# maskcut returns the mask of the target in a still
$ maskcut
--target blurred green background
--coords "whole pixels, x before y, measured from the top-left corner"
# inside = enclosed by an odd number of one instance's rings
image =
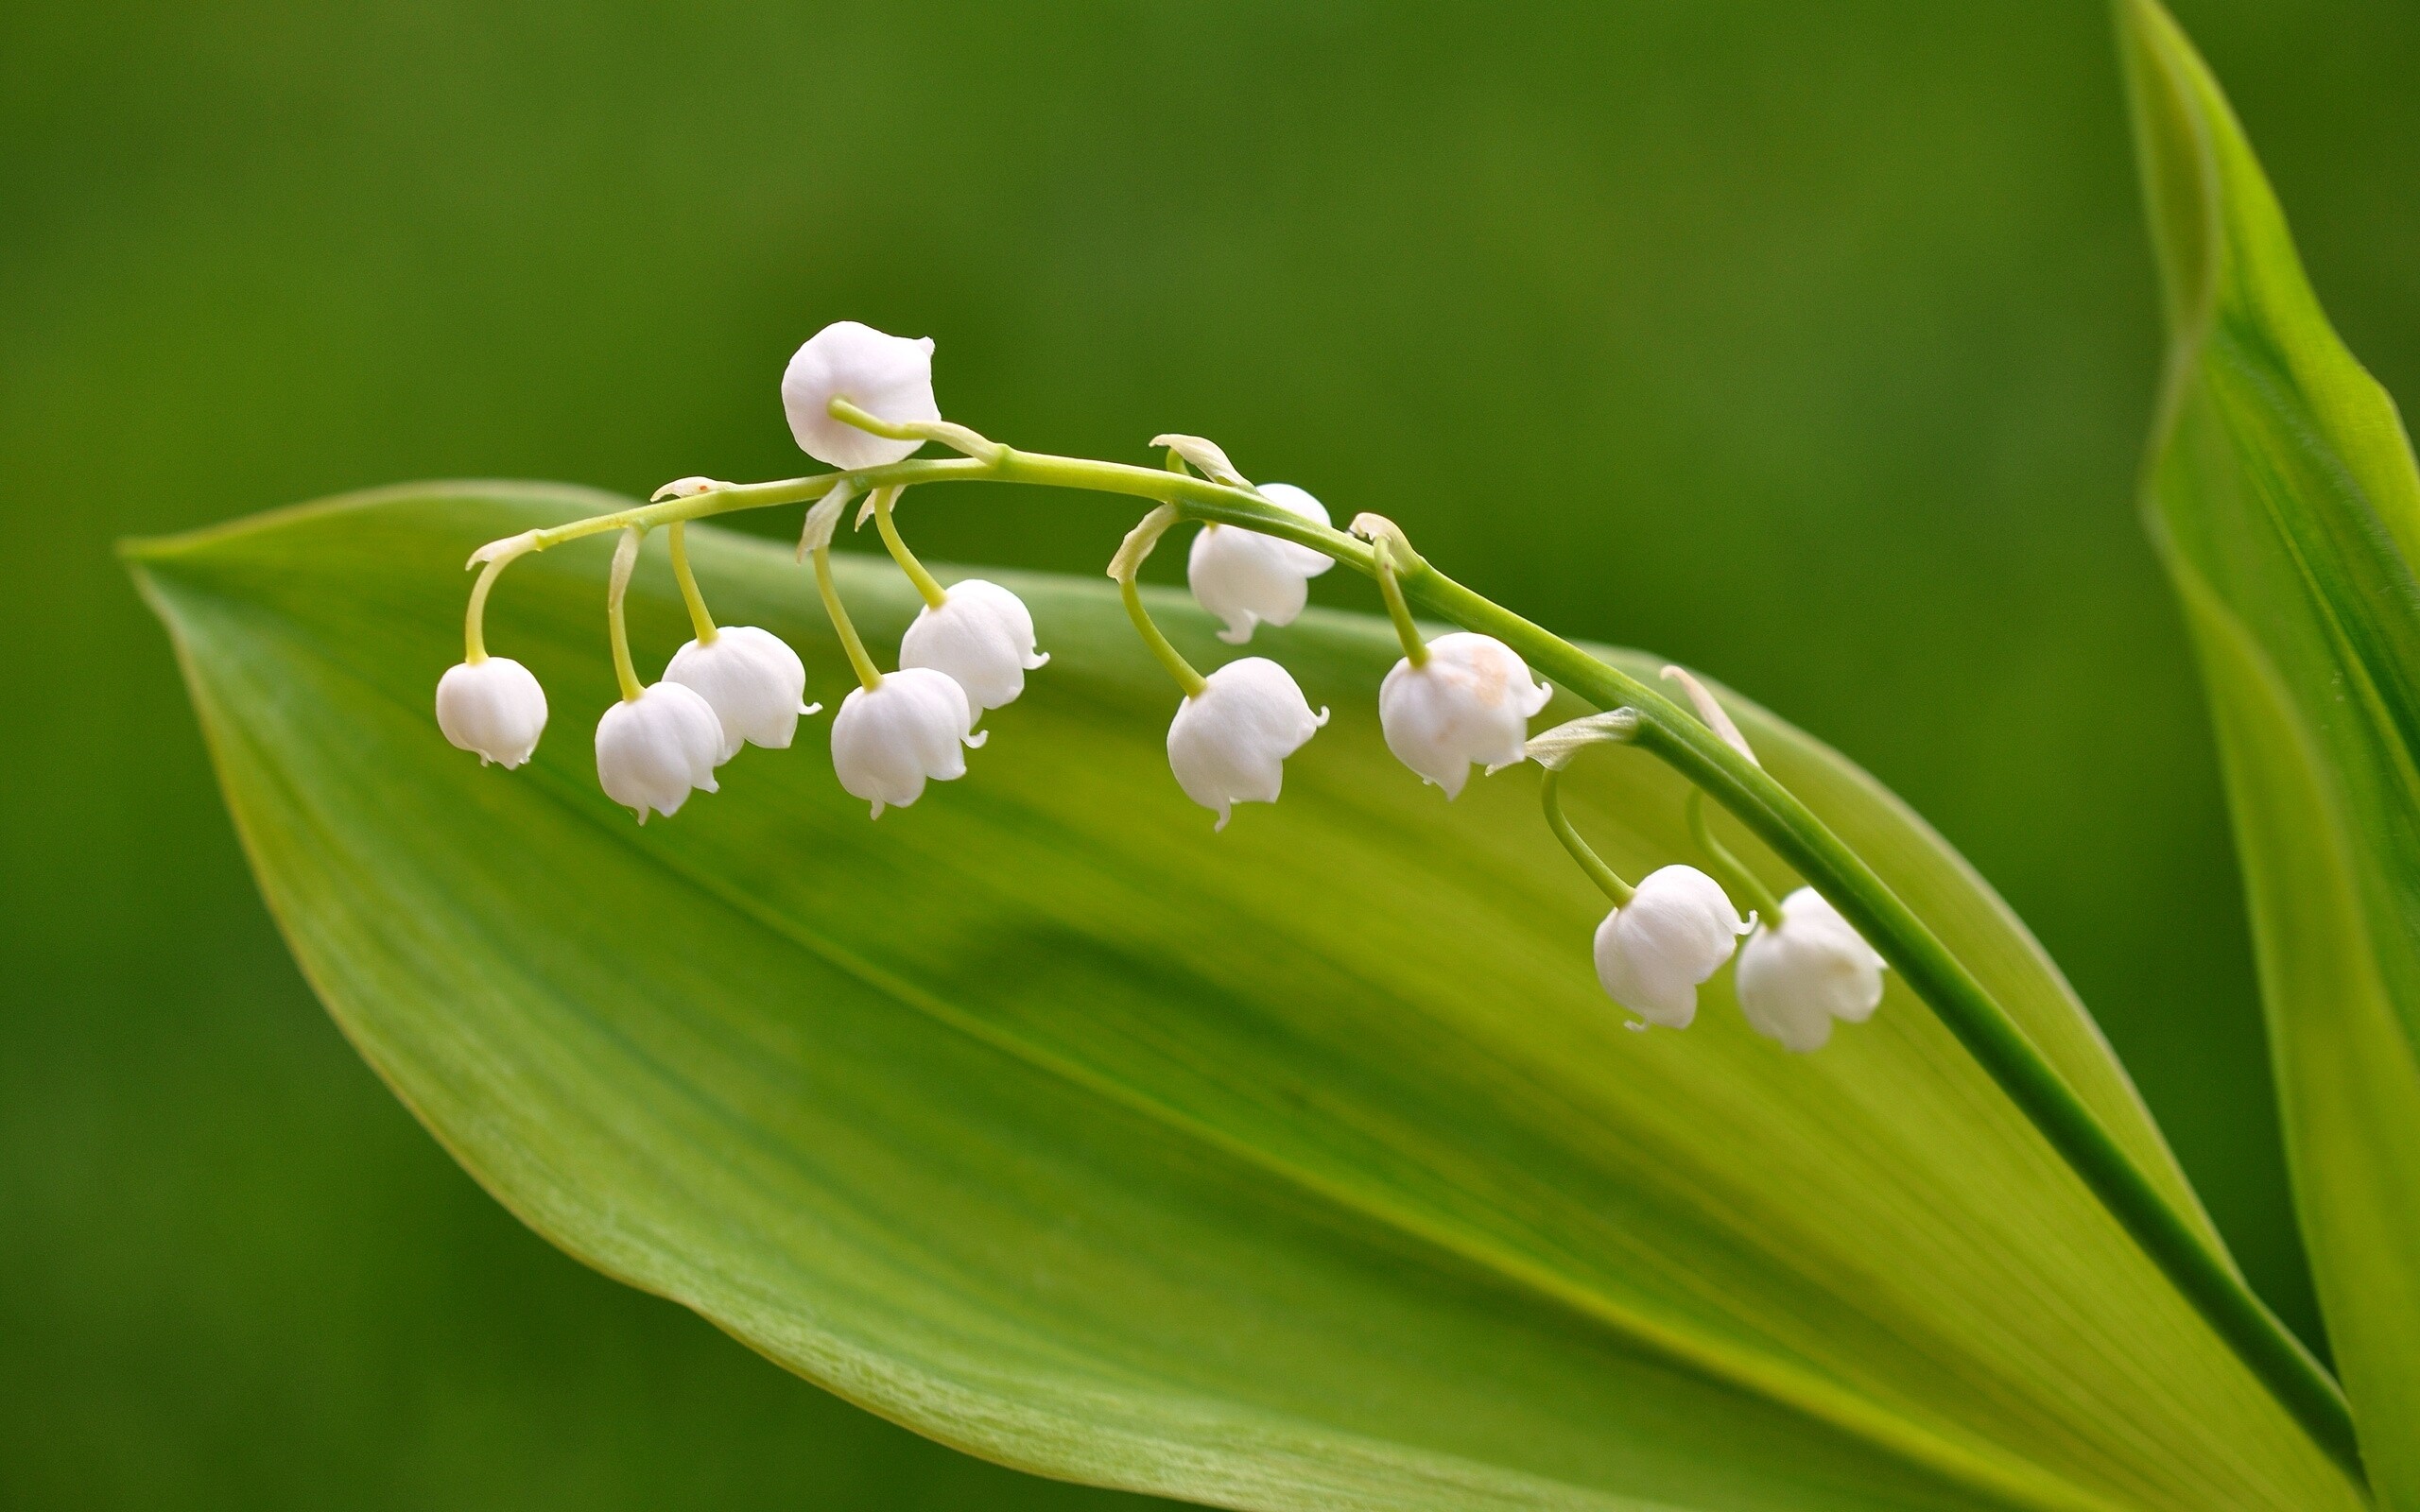
[[[1653,647],[1718,673],[1865,762],[1958,842],[2037,929],[2101,1018],[2256,1281],[2299,1329],[2316,1324],[2288,1211],[2224,817],[2191,664],[2131,504],[2159,341],[2107,17],[2095,0],[1449,7],[1397,4],[572,5],[19,2],[0,11],[0,430],[17,652],[0,663],[0,1502],[11,1506],[914,1507],[1109,1504],[953,1455],[796,1383],[686,1314],[592,1277],[522,1229],[455,1168],[351,1054],[295,975],[235,850],[165,644],[110,557],[111,541],[361,486],[428,475],[548,475],[636,491],[690,472],[747,479],[800,472],[774,393],[788,351],[831,318],[936,336],[945,407],[1016,443],[1134,459],[1166,428],[1219,437],[1254,476],[1305,483],[1340,513],[1380,507],[1464,578],[1562,630]],[[2381,0],[2184,0],[2177,8],[2235,94],[2347,339],[2394,390],[2420,384],[2420,9]],[[911,524],[930,556],[1097,571],[1129,520],[1085,498],[964,493],[926,500]]]

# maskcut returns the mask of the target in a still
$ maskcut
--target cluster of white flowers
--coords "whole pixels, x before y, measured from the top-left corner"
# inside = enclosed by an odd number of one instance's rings
[[[1806,886],[1778,901],[1704,827],[1701,796],[1693,791],[1687,802],[1691,828],[1709,859],[1763,907],[1743,920],[1725,887],[1708,873],[1687,865],[1665,865],[1629,889],[1599,861],[1562,813],[1556,780],[1575,755],[1591,744],[1627,739],[1635,718],[1626,711],[1576,719],[1530,741],[1526,752],[1547,769],[1543,790],[1549,824],[1581,864],[1616,900],[1594,936],[1599,979],[1608,994],[1649,1024],[1685,1029],[1696,1018],[1696,990],[1737,953],[1735,995],[1750,1026],[1792,1051],[1809,1053],[1828,1042],[1834,1019],[1862,1023],[1880,1005],[1884,962],[1827,900]],[[1664,675],[1683,685],[1707,725],[1752,765],[1760,765],[1742,734],[1707,688],[1682,668],[1667,667]]]
[[[1883,960],[1818,892],[1802,886],[1782,902],[1777,920],[1742,920],[1720,884],[1697,868],[1671,864],[1642,878],[1631,901],[1610,911],[1594,936],[1599,978],[1610,996],[1650,1023],[1684,1029],[1695,1019],[1697,988],[1737,952],[1734,989],[1744,1017],[1754,1030],[1799,1053],[1812,1052],[1828,1042],[1834,1019],[1863,1023],[1881,1001]]]
[[[1600,863],[1562,815],[1555,781],[1575,751],[1619,727],[1621,713],[1581,719],[1531,741],[1527,729],[1552,691],[1503,640],[1464,630],[1425,640],[1407,609],[1395,571],[1417,560],[1392,522],[1363,514],[1352,530],[1367,542],[1406,654],[1385,677],[1376,698],[1385,745],[1409,770],[1455,799],[1476,765],[1491,771],[1532,758],[1544,766],[1547,816],[1557,834],[1616,902],[1595,933],[1596,970],[1606,992],[1648,1023],[1685,1028],[1695,1017],[1697,989],[1737,953],[1737,995],[1751,1025],[1794,1051],[1824,1045],[1835,1019],[1862,1022],[1880,1002],[1882,961],[1825,899],[1803,886],[1778,905],[1699,828],[1717,867],[1766,906],[1743,921],[1722,884],[1690,865],[1666,865],[1631,888]],[[927,603],[902,637],[896,671],[879,672],[863,647],[831,582],[827,554],[838,513],[868,485],[855,475],[905,461],[932,438],[976,452],[992,444],[942,421],[932,385],[933,341],[902,339],[846,320],[826,327],[799,349],[782,377],[781,400],[798,445],[840,472],[810,512],[800,554],[814,553],[818,587],[859,679],[835,714],[830,746],[839,784],[873,809],[913,804],[930,782],[962,777],[983,714],[1018,699],[1028,673],[1045,665],[1030,611],[1012,591],[977,578],[942,587],[908,554],[890,519],[903,484],[874,486],[864,507]],[[626,527],[609,594],[609,621],[623,696],[597,723],[595,755],[603,790],[639,816],[674,814],[746,745],[787,748],[804,713],[805,667],[792,647],[763,627],[713,626],[672,524],[673,563],[698,630],[652,685],[641,686],[631,665],[621,605],[643,531]],[[1249,655],[1199,675],[1151,625],[1132,581],[1137,565],[1178,511],[1165,505],[1137,527],[1113,567],[1139,631],[1185,690],[1167,734],[1167,758],[1179,787],[1226,827],[1236,803],[1277,801],[1285,765],[1328,720],[1281,663]],[[1244,524],[1203,523],[1186,561],[1189,589],[1229,644],[1246,644],[1260,624],[1285,627],[1305,611],[1310,580],[1334,565],[1328,553]],[[436,695],[438,722],[451,743],[511,768],[530,760],[547,718],[544,690],[521,662],[485,655],[479,616],[493,574],[530,541],[519,537],[483,549],[468,623],[466,661],[444,673]],[[1292,484],[1252,484],[1219,447],[1196,436],[1155,437],[1170,462],[1305,522],[1303,540],[1336,539],[1322,502]],[[1703,716],[1753,763],[1754,756],[1704,688],[1679,673]],[[657,502],[734,487],[691,477],[659,490]]]

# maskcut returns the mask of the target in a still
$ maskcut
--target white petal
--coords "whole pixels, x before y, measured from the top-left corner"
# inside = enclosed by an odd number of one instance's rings
[[[664,680],[692,688],[714,708],[724,736],[717,763],[730,761],[748,741],[767,748],[786,748],[793,741],[798,716],[812,711],[802,701],[806,673],[797,652],[770,632],[755,627],[725,627],[709,645],[692,640],[672,656]]]
[[[650,808],[668,816],[678,811],[692,789],[717,791],[713,772],[723,746],[724,734],[712,706],[696,691],[677,683],[659,682],[644,690],[638,698],[615,703],[600,719],[596,736],[599,783],[615,802],[633,809],[643,824]]]
[[[1049,658],[1036,651],[1033,623],[1025,604],[1010,590],[981,579],[966,579],[949,587],[943,606],[925,609],[902,638],[901,666],[929,668],[947,674],[960,684],[977,713],[1012,702],[1023,691],[1026,672],[1044,665]]]
[[[1331,518],[1325,507],[1306,490],[1287,483],[1270,483],[1261,487],[1258,491],[1269,502],[1323,526],[1331,524]],[[1288,559],[1306,576],[1322,576],[1335,565],[1334,559],[1323,553],[1290,541],[1279,541]]]
[[[1742,1012],[1754,1028],[1802,1053],[1819,1048],[1828,1040],[1834,1017],[1855,1022],[1869,1019],[1882,997],[1882,959],[1818,892],[1802,886],[1783,901],[1781,925],[1758,930],[1742,948],[1735,983]]]
[[[1188,582],[1199,604],[1227,624],[1219,638],[1236,645],[1247,642],[1258,621],[1280,627],[1293,622],[1307,602],[1307,579],[1334,565],[1328,557],[1300,545],[1236,525],[1205,524],[1193,541],[1188,559]],[[1324,507],[1307,492],[1290,485],[1273,484],[1261,491],[1270,502],[1324,525],[1329,521]]]
[[[1693,1021],[1696,1009],[1696,982],[1660,968],[1661,962],[1642,956],[1631,931],[1622,922],[1626,910],[1615,909],[1599,924],[1594,938],[1594,956],[1601,986],[1617,1004],[1635,1012],[1651,1022],[1672,1028],[1686,1028]]]
[[[544,689],[527,667],[510,659],[490,657],[476,663],[458,663],[442,676],[436,695],[436,713],[442,732],[453,746],[480,754],[483,765],[492,759],[510,769],[524,764],[533,752],[548,717]]]
[[[922,445],[915,440],[893,440],[871,435],[831,416],[827,405],[834,397],[842,398],[882,419],[894,421],[939,420],[931,375],[932,340],[893,337],[852,320],[828,325],[800,348],[787,366],[781,386],[785,411],[797,444],[809,455],[837,468],[866,469],[905,459]]]
[[[1216,828],[1224,828],[1235,801],[1275,801],[1281,792],[1284,760],[1301,747],[1328,719],[1327,710],[1314,714],[1294,679],[1280,664],[1263,658],[1244,658],[1210,673],[1202,692],[1181,702],[1167,742],[1172,772],[1188,798],[1219,815]]]
[[[928,780],[950,781],[965,774],[964,748],[980,745],[983,737],[970,733],[975,713],[960,684],[945,674],[929,668],[905,668],[884,677],[879,688],[853,690],[846,697],[833,724],[832,746],[836,773],[846,792],[871,802],[876,817],[885,805],[906,807],[920,798]]]
[[[1401,660],[1384,679],[1379,697],[1382,730],[1390,749],[1417,774],[1443,788],[1449,799],[1459,794],[1474,763],[1495,768],[1523,759],[1528,721],[1550,698],[1550,688],[1532,682],[1526,662],[1505,644],[1484,635],[1458,631],[1427,643],[1428,660],[1419,667]]]
[[[1675,865],[1659,868],[1640,881],[1630,902],[1610,913],[1598,931],[1595,953],[1600,980],[1614,999],[1653,1022],[1682,1027],[1695,1016],[1695,987],[1713,975],[1731,955],[1744,925],[1718,883],[1696,868]]]

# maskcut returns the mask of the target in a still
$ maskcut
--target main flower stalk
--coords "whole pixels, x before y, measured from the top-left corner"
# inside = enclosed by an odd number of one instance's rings
[[[1392,546],[1390,577],[1401,596],[1451,623],[1507,644],[1535,671],[1602,710],[1630,709],[1637,718],[1630,739],[1723,806],[1821,894],[1882,954],[2230,1347],[2331,1453],[2358,1475],[2359,1460],[2349,1410],[2338,1384],[2250,1289],[2221,1249],[2162,1194],[2015,1021],[1874,869],[1788,789],[1696,716],[1651,687],[1460,583],[1416,554]],[[1310,548],[1366,576],[1379,576],[1373,543],[1273,505],[1251,489],[1158,468],[1020,451],[945,421],[890,423],[837,401],[832,413],[865,431],[900,441],[942,441],[965,455],[908,460],[767,483],[722,486],[493,542],[473,559],[493,570],[516,556],[609,531],[646,528],[824,498],[836,486],[856,492],[958,482],[1010,483],[1119,495],[1170,507],[1174,519],[1243,527]],[[862,679],[872,664],[852,645]],[[829,574],[818,552],[819,587]],[[479,646],[475,615],[469,642]]]

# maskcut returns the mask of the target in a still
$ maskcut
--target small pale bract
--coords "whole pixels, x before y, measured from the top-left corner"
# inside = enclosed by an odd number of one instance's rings
[[[832,724],[832,748],[835,770],[845,791],[872,804],[872,816],[878,818],[886,806],[911,805],[922,794],[928,780],[948,781],[961,777],[967,769],[962,750],[981,746],[988,733],[972,733],[974,709],[961,686],[947,674],[928,668],[905,668],[883,677],[877,687],[851,690]]]
[[[1684,865],[1668,865],[1640,881],[1631,901],[1609,913],[1595,934],[1595,957],[1600,983],[1615,1001],[1650,1022],[1674,1028],[1686,1027],[1695,1018],[1697,987],[1712,976],[1732,954],[1738,936],[1747,929],[1720,884],[1702,870]]]
[[[528,761],[543,732],[548,713],[543,686],[522,663],[507,658],[489,657],[477,662],[456,664],[441,677],[436,695],[436,712],[441,730],[455,747],[478,753],[483,765],[493,760],[510,770]]]
[[[1022,694],[1026,672],[1044,666],[1049,658],[1036,649],[1033,619],[1022,600],[1010,590],[983,579],[966,579],[947,587],[943,605],[925,608],[902,637],[900,663],[903,668],[928,668],[947,674],[962,687],[977,718],[984,711],[1008,705]]]
[[[1795,1052],[1819,1050],[1829,1039],[1833,1019],[1860,1023],[1871,1017],[1882,999],[1884,960],[1820,893],[1803,885],[1783,900],[1779,924],[1760,924],[1740,948],[1735,989],[1743,1013],[1753,1027]]]
[[[1307,601],[1307,580],[1334,566],[1331,558],[1305,546],[1242,527],[1208,524],[1195,537],[1188,558],[1188,581],[1196,600],[1205,610],[1226,623],[1219,637],[1232,645],[1248,642],[1257,622],[1283,627],[1300,615]],[[1330,522],[1327,510],[1314,496],[1298,487],[1282,483],[1265,485],[1257,491],[1270,503],[1324,526]]]
[[[613,800],[633,810],[643,825],[650,809],[669,816],[680,809],[692,790],[717,791],[714,771],[725,736],[713,707],[698,692],[678,682],[661,681],[643,690],[638,697],[614,703],[599,720],[596,741],[599,784]]]
[[[1314,714],[1294,678],[1274,661],[1254,657],[1233,662],[1207,675],[1201,691],[1183,700],[1168,730],[1167,748],[1172,772],[1188,798],[1218,814],[1214,829],[1224,830],[1236,801],[1274,802],[1281,794],[1284,760],[1301,747],[1330,717],[1324,707]]]
[[[1456,631],[1426,643],[1426,660],[1419,666],[1401,659],[1383,680],[1378,698],[1382,730],[1389,749],[1409,768],[1454,799],[1464,786],[1473,763],[1494,768],[1523,760],[1529,722],[1551,698],[1551,688],[1533,679],[1526,662],[1503,642],[1483,634]]]
[[[776,750],[790,746],[799,715],[818,712],[821,706],[804,703],[805,670],[797,653],[777,636],[758,627],[720,627],[712,642],[690,641],[674,653],[665,674],[665,681],[688,687],[700,695],[714,710],[723,735],[717,765],[730,761],[747,742]]]
[[[934,341],[891,336],[857,322],[844,320],[828,325],[797,350],[784,374],[781,389],[786,415],[797,444],[809,455],[837,468],[864,469],[904,460],[923,443],[873,436],[830,415],[831,400],[841,398],[881,419],[892,421],[927,421],[941,419],[930,374]]]

